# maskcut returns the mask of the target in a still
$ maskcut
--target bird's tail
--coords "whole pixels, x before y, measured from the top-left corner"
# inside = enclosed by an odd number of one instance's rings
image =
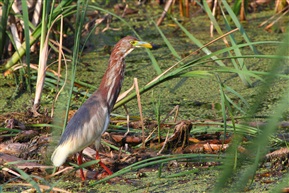
[[[62,144],[63,145],[59,145],[55,150],[52,155],[51,160],[52,161],[54,166],[58,167],[62,165],[63,165],[63,164],[66,160],[69,155],[71,150],[70,149],[68,145]]]

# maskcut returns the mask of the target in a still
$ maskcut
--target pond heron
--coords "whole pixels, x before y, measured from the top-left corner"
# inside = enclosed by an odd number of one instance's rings
[[[137,47],[152,48],[152,44],[138,40],[134,37],[128,36],[119,41],[113,48],[109,61],[108,67],[102,79],[99,87],[78,110],[68,123],[64,132],[61,137],[60,141],[51,158],[54,166],[58,167],[62,165],[70,155],[79,152],[77,159],[78,165],[82,164],[82,150],[94,142],[96,150],[95,160],[99,160],[99,164],[109,175],[112,174],[111,170],[103,163],[100,160],[98,151],[101,143],[101,136],[107,129],[110,119],[110,114],[119,95],[124,77],[125,63],[125,58],[133,49]],[[85,180],[84,174],[82,169],[80,169],[80,173],[82,180]]]

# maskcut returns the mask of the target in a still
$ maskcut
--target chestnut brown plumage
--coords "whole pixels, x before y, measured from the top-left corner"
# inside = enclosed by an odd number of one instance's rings
[[[111,112],[121,89],[122,83],[124,77],[125,63],[125,57],[136,47],[152,48],[152,45],[146,42],[139,41],[135,38],[131,36],[127,36],[118,42],[113,49],[110,58],[108,67],[102,79],[99,87],[78,110],[69,122],[64,132],[61,137],[60,141],[51,158],[54,166],[61,166],[66,160],[69,155],[79,152],[78,159],[78,164],[82,164],[82,150],[94,142],[96,150],[96,159],[100,160],[98,150],[100,146],[101,136],[108,127]],[[100,166],[104,168],[108,174],[112,174],[109,168],[104,165],[101,161],[99,161]],[[81,168],[81,175],[83,181],[85,178]]]

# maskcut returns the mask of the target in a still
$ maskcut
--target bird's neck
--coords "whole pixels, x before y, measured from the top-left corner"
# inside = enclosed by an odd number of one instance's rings
[[[125,64],[124,59],[124,55],[111,55],[108,67],[104,75],[100,84],[98,92],[100,92],[104,100],[106,100],[108,106],[109,112],[111,112],[120,92],[124,76]]]

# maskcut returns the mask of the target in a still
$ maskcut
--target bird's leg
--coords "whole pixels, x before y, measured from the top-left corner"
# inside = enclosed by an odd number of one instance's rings
[[[127,131],[124,135],[123,138],[125,138],[130,131],[129,126],[129,119],[130,119],[128,111],[125,105],[122,106],[124,107],[127,117]]]
[[[82,151],[80,151],[77,157],[77,161],[78,165],[81,165],[83,163],[82,160]],[[80,173],[82,181],[85,181],[86,177],[85,179],[84,173],[82,168],[80,168]]]
[[[101,167],[110,175],[114,173],[102,162],[101,162],[100,158],[99,153],[100,152],[96,151],[95,159],[100,161],[98,162]]]

